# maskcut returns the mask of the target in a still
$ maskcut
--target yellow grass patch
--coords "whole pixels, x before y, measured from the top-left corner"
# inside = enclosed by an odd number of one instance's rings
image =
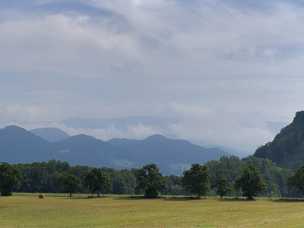
[[[223,201],[215,199],[199,200],[165,199],[150,200],[138,199],[130,199],[126,197],[111,197],[96,199],[89,199],[77,196],[73,199],[53,195],[40,199],[36,196],[27,195],[19,196],[0,198],[0,228],[58,228],[100,228],[143,228],[148,227],[171,228],[176,228],[233,227],[304,227],[304,202],[283,202],[267,200],[259,200],[251,202],[243,201],[235,201],[231,200]]]

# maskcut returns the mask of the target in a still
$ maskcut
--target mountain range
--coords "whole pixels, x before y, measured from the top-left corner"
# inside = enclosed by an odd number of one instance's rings
[[[0,130],[0,161],[12,163],[25,163],[52,160],[51,159],[66,161],[74,165],[86,165],[100,167],[102,166],[114,168],[135,168],[150,163],[154,163],[158,165],[165,174],[180,174],[182,171],[193,163],[204,163],[210,160],[218,159],[222,156],[228,154],[220,149],[214,148],[205,148],[201,146],[195,145],[185,140],[171,139],[161,135],[154,135],[142,140],[120,139],[113,139],[108,141],[104,141],[88,135],[82,135],[70,136],[61,130],[52,128],[46,128],[36,129],[29,131],[17,126],[9,126]]]

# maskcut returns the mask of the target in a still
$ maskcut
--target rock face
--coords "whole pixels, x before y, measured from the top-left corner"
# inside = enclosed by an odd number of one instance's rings
[[[270,159],[278,165],[284,167],[293,168],[297,168],[304,165],[304,111],[296,113],[296,116],[291,124],[281,130],[281,132],[275,137],[273,141],[257,149],[254,156],[264,158]]]

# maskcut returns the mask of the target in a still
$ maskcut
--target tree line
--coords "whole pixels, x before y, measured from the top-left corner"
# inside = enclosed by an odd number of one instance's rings
[[[251,157],[244,159],[240,159],[237,157],[232,156],[230,157],[224,157],[217,161],[210,161],[204,165],[198,164],[193,165],[180,176],[163,176],[156,164],[147,165],[139,169],[123,170],[117,170],[106,168],[96,168],[85,166],[70,166],[67,162],[55,161],[27,164],[20,164],[12,165],[4,163],[0,164],[0,192],[2,196],[9,196],[14,192],[37,193],[68,193],[71,198],[74,193],[84,193],[99,196],[105,194],[116,194],[143,195],[147,198],[155,198],[161,195],[180,195],[198,197],[212,195],[237,197],[242,196],[252,199],[257,196],[301,196],[304,192],[304,167],[296,171],[289,170],[278,167],[268,160]]]

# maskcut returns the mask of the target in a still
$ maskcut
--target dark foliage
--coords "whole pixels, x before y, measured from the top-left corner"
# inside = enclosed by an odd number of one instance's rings
[[[149,165],[145,166],[144,167],[136,171],[137,183],[137,190],[141,190],[144,192],[145,198],[157,198],[159,195],[164,186],[164,180],[160,172],[158,167],[154,164]]]
[[[71,166],[65,162],[55,161],[51,160],[53,161],[39,163],[25,164],[19,164],[13,166],[21,173],[20,184],[16,190],[16,191],[20,192],[39,193],[61,193],[68,192],[65,187],[63,183],[63,177],[71,175],[76,177],[79,181],[79,184],[77,188],[77,192],[82,193],[88,193],[92,191],[89,189],[85,180],[87,175],[94,169],[86,166]],[[135,176],[134,171],[126,170],[117,171],[112,169],[100,169],[109,179],[109,183],[110,189],[106,189],[108,192],[118,194],[133,194],[135,190],[136,180]]]
[[[295,172],[295,174],[289,178],[288,183],[290,187],[290,188],[294,188],[298,191],[303,195],[304,193],[304,167],[303,167],[299,169]]]
[[[288,188],[288,178],[292,172],[287,169],[281,168],[273,164],[270,160],[253,157],[249,157],[242,160],[234,156],[229,157],[223,157],[217,161],[211,161],[206,164],[207,168],[208,167],[211,185],[214,192],[217,192],[217,183],[219,178],[224,178],[228,181],[231,186],[231,190],[229,195],[237,195],[238,191],[234,187],[233,185],[239,177],[242,171],[246,166],[251,165],[256,167],[260,173],[265,183],[266,187],[264,191],[264,196],[283,196],[288,197],[292,196]]]
[[[235,185],[236,185],[236,189],[240,189],[242,192],[243,196],[247,197],[247,199],[251,200],[265,189],[265,184],[262,179],[256,167],[252,165],[248,165],[242,172],[241,176],[237,179]]]
[[[85,176],[84,181],[85,185],[93,195],[95,192],[99,198],[100,194],[104,194],[110,192],[111,184],[109,175],[104,172],[104,171],[100,169],[94,168]]]
[[[77,176],[70,174],[62,174],[60,178],[60,182],[65,192],[69,193],[70,198],[71,198],[73,193],[76,193],[79,189],[80,184],[80,180]]]
[[[222,198],[231,192],[232,186],[231,188],[231,183],[223,176],[221,176],[217,178],[215,186],[214,186],[216,190],[217,195],[218,195]]]
[[[206,195],[209,189],[209,181],[208,170],[207,166],[203,166],[198,164],[193,164],[195,165],[192,165],[191,169],[184,172],[183,180],[182,181],[183,185],[185,188],[189,193],[197,195],[199,197]]]
[[[0,164],[0,192],[2,196],[9,196],[11,195],[13,190],[17,187],[19,180],[20,177],[18,171],[12,166],[8,164],[4,163],[2,164]]]
[[[216,194],[221,196],[237,196],[239,191],[235,188],[235,182],[239,179],[243,169],[249,165],[254,166],[259,172],[266,186],[263,196],[301,197],[300,191],[295,191],[295,187],[288,189],[287,181],[292,171],[275,166],[271,161],[254,157],[250,157],[242,160],[236,157],[224,157],[217,161],[211,161],[204,165],[208,168],[199,165],[197,171],[189,170],[185,173],[187,177],[192,177],[186,179],[179,176],[163,176],[155,165],[146,166],[142,169],[124,170],[116,170],[107,168],[97,169],[85,166],[71,166],[65,162],[55,161],[27,164],[21,164],[13,165],[3,164],[1,178],[4,178],[4,172],[14,172],[9,191],[4,191],[3,195],[8,194],[12,191],[20,192],[39,193],[88,193],[103,194],[107,193],[116,194],[144,194],[148,197],[156,197],[160,194],[167,195],[201,195],[208,194],[212,195]],[[205,181],[207,174],[211,188],[209,193],[209,184]],[[3,180],[1,186],[5,185]],[[194,190],[202,188],[204,190]],[[202,168],[203,172],[199,171]],[[193,181],[197,179],[200,181]]]
[[[167,195],[185,195],[187,194],[182,185],[182,177],[176,176],[170,175],[172,176],[165,176],[164,179],[164,187],[162,191],[162,194]]]

